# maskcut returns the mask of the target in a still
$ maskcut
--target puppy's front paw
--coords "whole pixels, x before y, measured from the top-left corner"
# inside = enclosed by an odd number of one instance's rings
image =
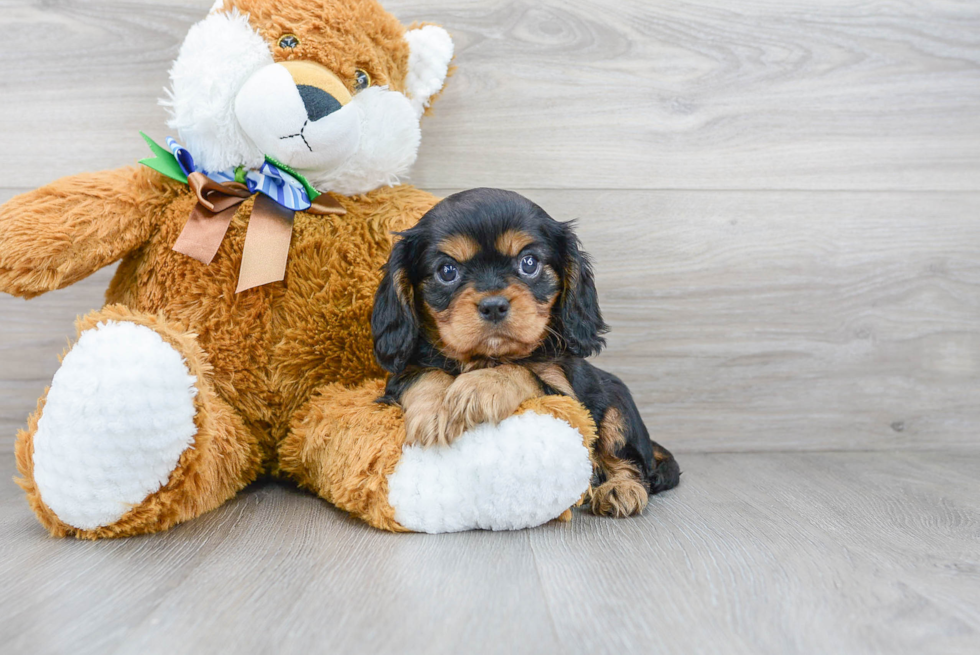
[[[430,446],[445,442],[442,436],[439,423],[440,417],[438,410],[434,408],[430,413],[412,412],[405,415],[406,433],[405,444],[410,445]]]
[[[541,395],[540,388],[528,370],[511,364],[498,367],[476,370],[459,375],[446,392],[440,417],[440,433],[449,444],[467,430],[481,423],[496,424],[512,415],[524,400]]]
[[[440,426],[441,412],[446,392],[453,381],[452,377],[441,371],[431,371],[419,377],[404,395],[401,402],[404,414],[406,430],[406,445],[429,446],[448,443]]]
[[[483,421],[485,410],[486,398],[482,398],[481,381],[485,376],[475,375],[485,371],[477,371],[472,373],[465,373],[457,377],[446,393],[438,418],[440,434],[446,443],[450,443],[468,429]]]

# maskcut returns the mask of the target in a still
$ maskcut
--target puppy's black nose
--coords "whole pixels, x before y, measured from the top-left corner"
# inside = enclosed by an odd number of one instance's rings
[[[478,305],[478,309],[481,316],[484,320],[494,323],[502,321],[507,316],[510,306],[509,300],[499,295],[485,297]]]
[[[297,87],[305,107],[310,122],[314,122],[342,108],[342,106],[339,101],[325,91],[317,87],[311,85],[299,84]]]

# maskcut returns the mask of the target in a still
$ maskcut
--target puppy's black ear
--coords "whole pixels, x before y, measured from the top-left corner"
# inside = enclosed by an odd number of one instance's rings
[[[608,331],[608,327],[603,320],[599,306],[591,263],[587,255],[581,251],[578,239],[574,232],[572,223],[561,223],[564,268],[562,272],[563,282],[563,289],[558,301],[557,316],[566,352],[578,357],[588,357],[599,353],[605,345],[605,339],[601,336]]]
[[[395,243],[388,261],[384,268],[384,275],[376,294],[371,321],[375,355],[380,365],[389,372],[397,374],[403,371],[416,347],[420,322],[415,310],[414,291],[408,276],[410,261],[411,237],[403,234],[401,239]]]

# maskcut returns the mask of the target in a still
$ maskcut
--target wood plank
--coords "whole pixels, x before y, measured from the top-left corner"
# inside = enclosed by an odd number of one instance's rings
[[[980,454],[800,453],[688,455],[682,461],[684,479],[679,489],[655,498],[643,518],[613,521],[578,513],[571,524],[552,524],[524,532],[445,535],[390,535],[357,523],[309,495],[278,484],[257,485],[221,509],[164,534],[118,541],[88,542],[46,539],[9,477],[0,475],[0,527],[5,555],[0,562],[0,639],[12,652],[149,653],[225,650],[240,653],[306,653],[316,650],[389,653],[651,653],[972,653],[980,636],[980,557],[976,548],[980,519]]]
[[[607,350],[597,361],[627,381],[655,438],[680,451],[976,448],[980,406],[976,401],[980,351],[980,194],[935,194],[774,192],[770,193],[529,191],[528,195],[561,220],[578,219],[585,248],[594,256],[601,302],[612,329]],[[0,448],[6,447],[52,376],[76,316],[99,306],[111,271],[104,271],[74,287],[27,302],[0,296],[0,387],[8,391],[0,397]]]
[[[815,3],[705,0],[666,3],[545,0],[529,4],[507,0],[440,1],[391,0],[385,5],[405,21],[424,19],[444,24],[456,38],[458,71],[425,124],[422,156],[413,178],[419,185],[446,187],[497,186],[558,188],[731,189],[889,189],[978,190],[980,165],[980,4],[963,2],[924,0],[870,6],[854,0]],[[106,0],[88,2],[5,0],[0,25],[6,37],[0,47],[0,81],[6,101],[0,107],[0,162],[8,185],[32,187],[63,175],[128,164],[145,154],[137,130],[165,136],[165,113],[155,103],[167,81],[166,73],[187,28],[204,15],[211,0],[132,5]],[[36,47],[39,38],[58,47]]]
[[[587,652],[827,653],[970,653],[979,642],[980,571],[977,544],[977,484],[980,462],[975,454],[965,460],[974,476],[952,480],[916,465],[925,460],[941,470],[956,457],[946,454],[919,454],[913,462],[889,453],[688,455],[682,462],[685,473],[678,491],[655,498],[642,520],[610,522],[590,517],[566,532],[550,527],[530,533],[543,581],[564,646]]]
[[[193,643],[195,652],[276,653],[314,653],[329,643],[331,652],[445,653],[467,651],[470,644],[493,644],[486,652],[511,652],[525,647],[537,652],[557,652],[557,642],[534,570],[535,564],[526,533],[466,533],[436,537],[382,533],[348,517],[313,496],[274,483],[257,485],[218,511],[162,535],[93,543],[46,539],[19,494],[11,494],[5,480],[1,522],[5,554],[0,570],[1,638],[12,652],[52,653],[75,652],[163,653],[184,652]]]
[[[0,106],[0,122],[6,122],[0,133],[0,140],[5,146],[0,155],[0,165],[6,185],[32,188],[66,175],[132,164],[144,154],[138,130],[165,131],[166,112],[157,103],[168,80],[167,71],[189,26],[203,17],[211,4],[204,0],[188,2],[172,1],[136,4],[120,2],[77,3],[59,0],[41,5],[24,0],[3,0],[0,27],[11,36],[0,45],[0,82],[5,100]]]

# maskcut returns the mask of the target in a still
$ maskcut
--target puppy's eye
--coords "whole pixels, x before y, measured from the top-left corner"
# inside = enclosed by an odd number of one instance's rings
[[[449,284],[455,281],[458,277],[458,270],[456,266],[451,264],[444,264],[437,270],[437,278],[444,283]]]
[[[520,266],[520,270],[521,274],[527,277],[533,277],[539,272],[539,263],[537,258],[533,255],[526,255],[521,259]]]
[[[278,47],[286,49],[292,49],[298,46],[300,42],[298,38],[292,34],[285,34],[280,37],[278,41]]]
[[[359,91],[371,86],[371,78],[368,73],[361,69],[355,70],[354,83],[355,90]]]

